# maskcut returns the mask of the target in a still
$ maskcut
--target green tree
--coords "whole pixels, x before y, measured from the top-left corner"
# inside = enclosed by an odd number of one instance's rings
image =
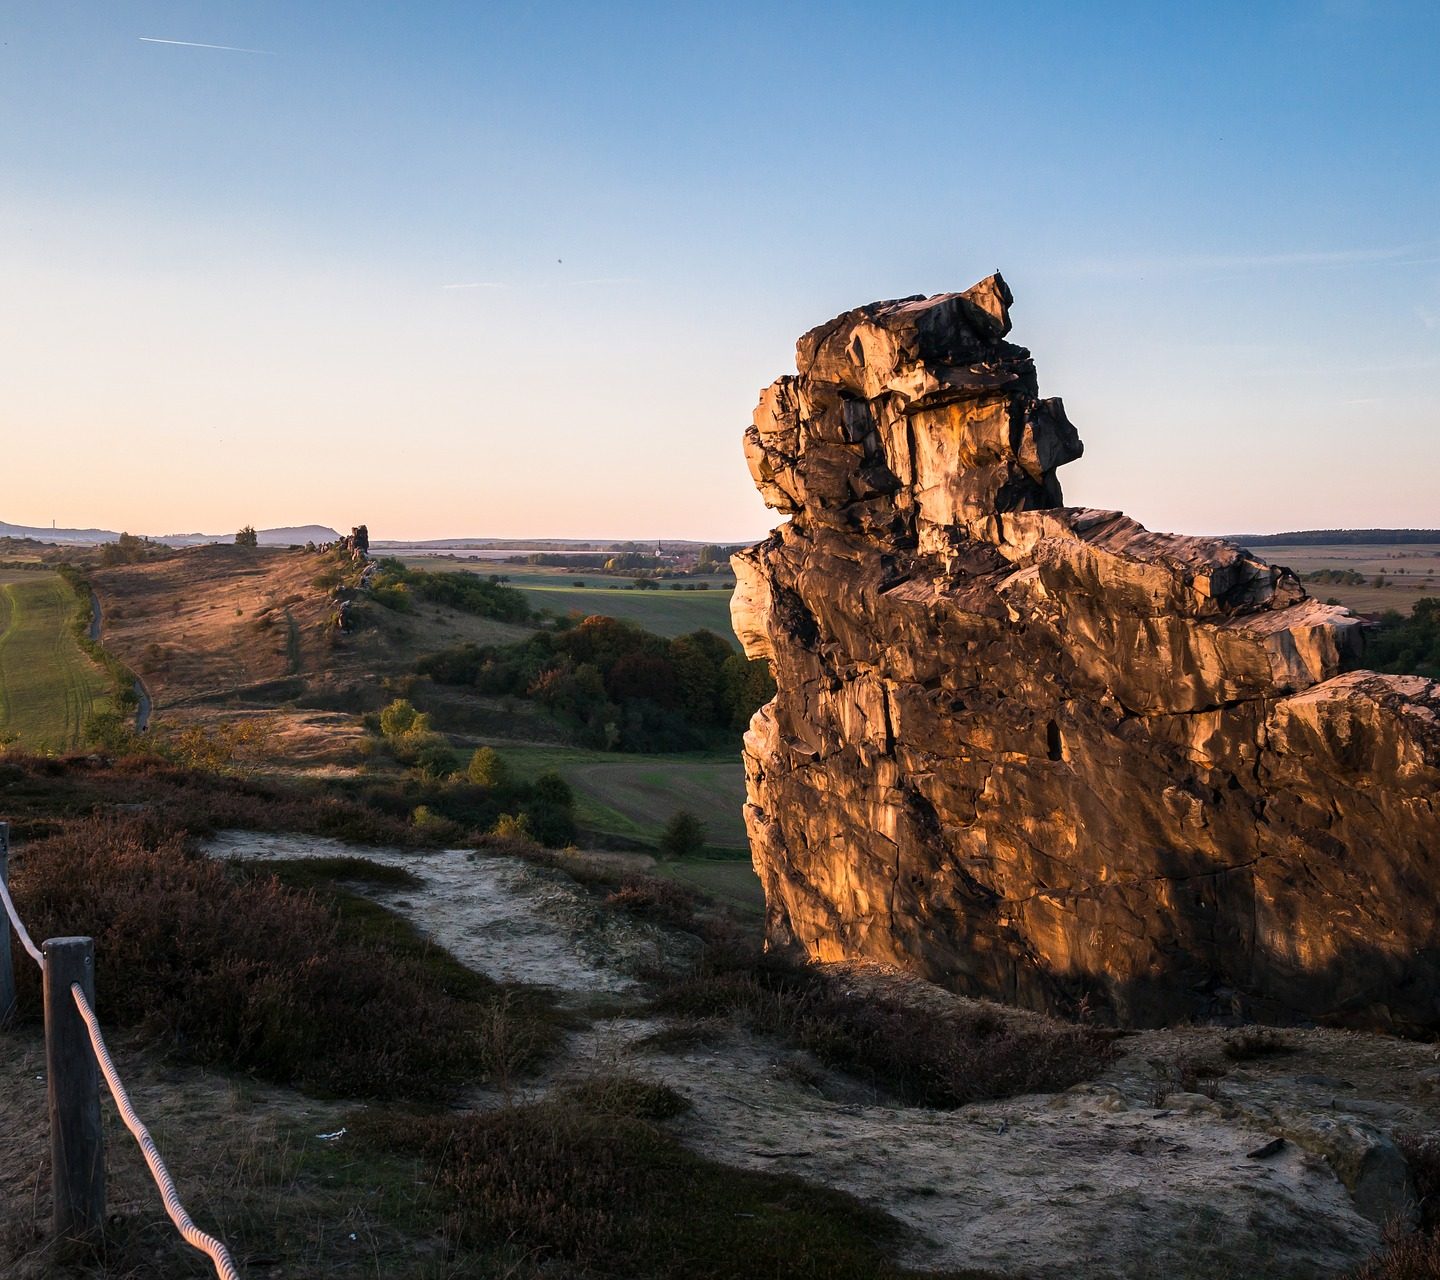
[[[258,535],[253,526],[247,525],[238,530],[234,540],[236,545],[254,548],[258,546]]]
[[[535,799],[545,805],[560,808],[572,808],[574,801],[573,790],[561,775],[552,771],[548,771],[537,778],[532,786]]]
[[[380,729],[387,738],[395,738],[413,734],[421,734],[429,731],[429,717],[421,713],[407,699],[397,698],[383,709],[380,716]]]
[[[506,813],[500,815],[492,829],[492,834],[504,838],[533,841],[534,837],[529,817],[523,812],[517,815]]]
[[[470,760],[466,771],[468,779],[473,784],[493,790],[502,788],[509,784],[510,774],[508,766],[501,756],[492,747],[481,747],[476,749]]]
[[[703,823],[689,811],[677,810],[666,826],[659,842],[659,851],[664,856],[677,859],[698,855],[705,847],[706,829]]]
[[[562,846],[574,840],[576,833],[573,811],[573,793],[568,783],[556,773],[548,772],[538,776],[531,789],[531,797],[523,812],[529,819],[534,837],[547,846]]]
[[[438,781],[449,777],[457,771],[457,759],[454,751],[439,734],[433,736],[433,740],[427,740],[415,753],[415,767],[427,780]]]
[[[687,717],[699,724],[727,724],[731,716],[723,710],[725,689],[724,671],[726,662],[734,655],[731,646],[712,632],[702,630],[670,640],[669,655],[675,670],[679,706]]]
[[[725,660],[722,673],[723,687],[722,698],[728,710],[731,727],[742,730],[746,728],[755,711],[776,695],[776,684],[765,659],[750,660],[739,654],[734,654]]]

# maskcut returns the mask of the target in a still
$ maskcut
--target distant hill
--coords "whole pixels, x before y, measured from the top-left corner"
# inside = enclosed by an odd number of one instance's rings
[[[28,538],[51,543],[89,545],[116,541],[119,537],[119,531],[96,529],[45,528],[15,525],[0,521],[0,537]],[[329,526],[307,525],[258,530],[259,545],[274,546],[334,541],[341,535]],[[229,542],[233,540],[234,534],[207,534],[197,533],[151,536],[152,541],[174,546]]]
[[[286,546],[313,541],[319,543],[337,540],[341,535],[329,526],[307,525],[257,530],[259,546]],[[169,534],[151,538],[152,540],[174,546],[232,542],[235,534],[214,535],[199,533]]]
[[[650,550],[657,546],[668,552],[693,550],[709,544],[736,550],[749,546],[754,539],[726,542],[708,543],[702,540],[686,540],[667,538],[618,539],[590,539],[540,538],[518,539],[472,537],[425,540],[371,539],[371,547],[375,549],[474,550],[513,551],[587,551],[615,553]]]
[[[15,525],[0,521],[0,537],[26,538],[53,543],[84,543],[89,544],[112,541],[118,538],[118,533],[96,529],[66,529],[34,527]]]
[[[1270,534],[1240,534],[1222,535],[1228,540],[1247,546],[1284,545],[1384,545],[1430,543],[1440,543],[1440,529],[1329,529],[1295,531]]]

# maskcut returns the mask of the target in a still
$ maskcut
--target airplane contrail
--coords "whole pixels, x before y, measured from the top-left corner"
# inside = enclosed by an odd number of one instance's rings
[[[147,37],[138,37],[143,42],[226,51],[230,51],[271,56],[278,56],[275,51],[239,47],[161,38]]]

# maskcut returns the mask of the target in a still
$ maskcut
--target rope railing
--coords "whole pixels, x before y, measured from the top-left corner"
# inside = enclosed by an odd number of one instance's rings
[[[43,971],[45,965],[43,953],[37,948],[19,917],[5,879],[0,876],[0,899],[3,903],[11,925],[24,948]]]
[[[92,1178],[93,1168],[81,1175],[95,1191],[88,1206],[61,1202],[86,1197],[61,1181],[76,1173],[71,1164],[85,1165],[85,1160],[56,1159],[70,1150],[71,1142],[60,1130],[60,1116],[83,1111],[87,1101],[93,1113],[94,1133],[80,1138],[82,1148],[86,1137],[93,1137],[95,1170],[101,1167],[97,1086],[91,1073],[89,1086],[73,1087],[73,1061],[56,1045],[67,1036],[55,1021],[73,1022],[73,1015],[57,1017],[50,990],[53,981],[62,981],[78,947],[83,950],[84,980],[93,992],[93,945],[90,939],[50,939],[44,946],[57,951],[58,970],[47,965],[45,953],[36,946],[20,918],[8,888],[8,825],[0,822],[0,902],[18,939],[45,975],[47,1064],[50,1077],[52,1144],[52,1176],[55,1180],[56,1225],[103,1217],[103,1180]],[[197,1227],[182,1204],[172,1178],[145,1124],[136,1112],[113,1061],[89,997],[79,981],[68,983],[68,992],[87,1033],[90,1049],[126,1127],[138,1145],[170,1219],[186,1243],[211,1258],[218,1280],[241,1280],[225,1244]],[[14,991],[7,943],[3,949],[4,987]],[[66,1083],[57,1079],[57,1064],[66,1066]],[[69,1093],[57,1107],[57,1095]]]
[[[180,1200],[172,1179],[145,1125],[136,1112],[106,1046],[98,1020],[79,983],[71,983],[70,992],[87,1027],[92,1048],[124,1124],[138,1144],[162,1198],[168,1216],[186,1242],[212,1259],[219,1280],[240,1280],[225,1244],[195,1226]]]

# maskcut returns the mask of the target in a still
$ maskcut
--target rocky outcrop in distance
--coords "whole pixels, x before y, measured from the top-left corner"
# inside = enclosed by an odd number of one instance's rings
[[[959,992],[1134,1025],[1228,1016],[1408,1029],[1440,1027],[1440,693],[1434,681],[1355,670],[1364,643],[1359,619],[1309,597],[1295,576],[1226,541],[1152,533],[1119,512],[1064,506],[1056,470],[1083,450],[1060,400],[1041,397],[1030,352],[1007,341],[1011,293],[997,273],[964,292],[875,303],[843,314],[799,339],[796,372],[765,389],[744,442],[750,470],[767,504],[792,517],[763,542],[735,556],[734,626],[749,656],[770,659],[780,691],[753,719],[745,741],[748,834],[766,894],[768,940],[824,960],[860,958],[893,963]]]

